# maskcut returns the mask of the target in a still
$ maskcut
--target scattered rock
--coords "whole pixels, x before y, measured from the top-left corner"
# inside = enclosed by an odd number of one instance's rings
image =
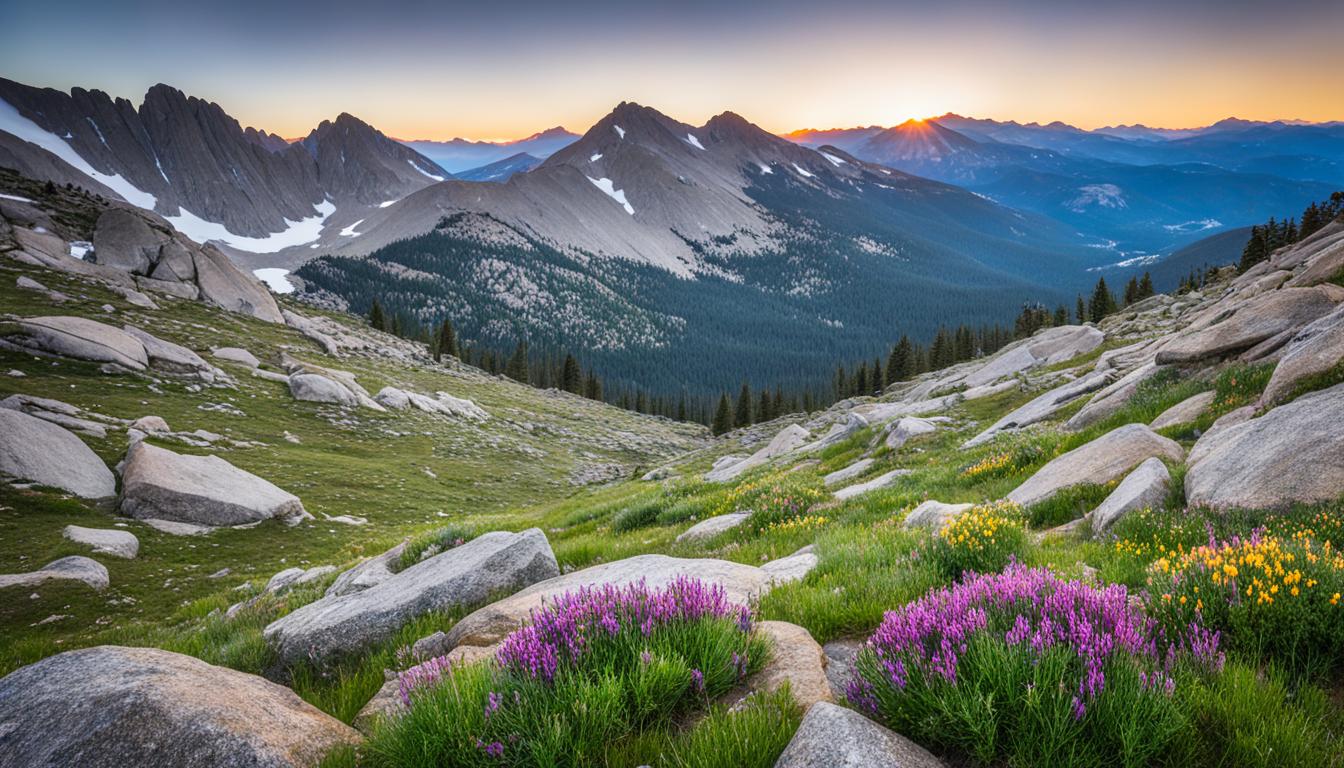
[[[1066,429],[1080,430],[1105,419],[1117,412],[1128,402],[1141,384],[1166,369],[1152,362],[1148,362],[1137,367],[1113,383],[1101,389],[1075,414],[1065,424]]]
[[[856,658],[863,645],[863,640],[850,638],[831,641],[823,646],[822,650],[827,658],[826,673],[835,700],[844,699],[846,684],[850,681]]]
[[[166,433],[172,431],[166,421],[161,417],[153,415],[148,415],[139,418],[132,422],[128,428],[138,430],[145,433]]]
[[[146,518],[141,521],[153,529],[172,535],[193,536],[207,534],[213,531],[215,527],[151,518]]]
[[[761,569],[768,576],[772,583],[787,583],[802,580],[818,564],[818,557],[814,554],[812,545],[807,545],[791,555],[761,564]]]
[[[139,552],[139,541],[132,533],[117,529],[97,529],[71,525],[67,525],[63,532],[63,537],[74,542],[91,546],[94,552],[133,560]]]
[[[1157,457],[1146,460],[1133,470],[1090,515],[1092,528],[1095,533],[1104,532],[1129,513],[1147,508],[1160,508],[1164,506],[1170,488],[1171,478],[1166,465]]]
[[[1104,342],[1104,334],[1092,326],[1059,326],[1042,330],[1024,342],[1008,347],[958,382],[968,387],[981,386],[1037,366],[1052,365],[1091,351]]]
[[[1184,451],[1178,443],[1155,433],[1145,424],[1127,424],[1053,459],[1017,488],[1008,494],[1008,499],[1025,507],[1044,501],[1062,489],[1084,483],[1105,484],[1121,477],[1148,458],[1159,457],[1180,463],[1184,457]]]
[[[0,473],[40,484],[57,488],[84,498],[100,498],[116,495],[116,477],[95,453],[77,437],[66,430],[49,422],[9,408],[0,408]]]
[[[937,425],[934,420],[916,417],[904,417],[892,423],[884,443],[891,450],[899,450],[910,438],[920,435],[932,433],[938,429]]]
[[[361,740],[357,732],[307,703],[292,691],[256,676],[205,663],[192,657],[151,648],[101,646],[58,654],[22,668],[0,680],[0,752],[6,765],[57,768],[68,766],[133,766],[143,768],[252,766],[270,768],[315,767],[329,750],[341,745],[355,745]]]
[[[274,518],[296,520],[308,516],[298,498],[263,479],[236,467],[218,456],[196,456],[179,454],[139,441],[129,448],[123,470],[123,486],[120,508],[127,516],[211,526],[241,525]]]
[[[1004,416],[982,432],[963,443],[962,448],[971,448],[988,442],[1002,432],[1019,429],[1046,420],[1085,394],[1098,390],[1111,381],[1111,371],[1093,372],[1049,390]]]
[[[756,467],[763,465],[774,458],[798,450],[810,436],[807,430],[795,424],[786,427],[776,434],[767,445],[745,459],[721,467],[717,466],[705,476],[707,482],[726,482]]]
[[[750,517],[749,513],[742,512],[738,513],[731,513],[710,517],[697,523],[676,537],[677,542],[708,539],[740,526]]]
[[[911,474],[911,470],[905,469],[896,469],[878,476],[866,482],[842,488],[834,493],[834,497],[839,500],[847,500],[891,485],[900,477]]]
[[[947,504],[934,500],[928,500],[915,507],[906,517],[902,524],[906,529],[921,528],[936,530],[940,530],[953,519],[974,507],[971,503],[953,504]]]
[[[809,453],[821,451],[831,446],[841,442],[869,426],[870,422],[867,418],[854,411],[848,411],[845,422],[834,424],[831,428],[822,438],[800,447],[797,451]]]
[[[221,347],[212,350],[212,356],[218,359],[236,363],[243,365],[249,368],[256,368],[260,365],[260,361],[251,353],[245,349],[234,347]]]
[[[1218,314],[1204,327],[1197,326],[1163,344],[1156,357],[1156,364],[1187,364],[1226,357],[1244,351],[1278,335],[1301,327],[1333,311],[1338,301],[1328,285],[1308,288],[1287,288],[1266,293],[1249,299]]]
[[[1295,503],[1331,502],[1344,494],[1344,383],[1327,389],[1304,395],[1259,417],[1206,432],[1192,449],[1184,486],[1188,503],[1219,508],[1284,509]]]
[[[828,486],[845,482],[854,478],[862,474],[874,463],[874,459],[862,459],[844,468],[828,474],[823,477],[823,483]]]
[[[913,742],[872,721],[853,710],[825,702],[819,702],[809,709],[796,733],[775,764],[775,768],[931,768],[943,768],[943,764],[929,752]]]
[[[25,573],[0,575],[0,588],[15,586],[31,587],[49,580],[68,580],[81,581],[96,590],[102,590],[109,586],[109,575],[106,567],[96,561],[84,556],[69,556],[53,561],[37,571]],[[0,720],[0,747],[4,747],[3,724]],[[0,697],[0,709],[4,698]]]
[[[1211,390],[1194,395],[1167,409],[1150,423],[1150,427],[1156,430],[1192,422],[1199,418],[1208,408],[1212,403],[1217,393]]]
[[[530,529],[521,533],[491,532],[414,565],[363,591],[321,599],[300,608],[268,625],[263,634],[277,652],[279,663],[287,665],[304,658],[320,660],[344,653],[360,651],[390,636],[408,620],[429,612],[479,604],[492,595],[505,590],[516,590],[558,575],[559,570],[547,539],[539,529]]]
[[[144,346],[150,365],[154,369],[174,374],[197,375],[210,372],[212,367],[190,349],[177,344],[160,339],[134,326],[123,324],[123,331],[137,340]]]
[[[355,394],[334,380],[318,374],[306,373],[291,374],[288,381],[292,395],[296,400],[323,403],[328,403],[346,406],[354,406],[359,404]]]

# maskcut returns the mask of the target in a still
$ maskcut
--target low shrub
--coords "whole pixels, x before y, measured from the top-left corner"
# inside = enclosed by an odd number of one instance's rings
[[[369,739],[365,751],[374,765],[517,765],[578,766],[600,763],[611,745],[650,727],[663,725],[720,695],[763,665],[770,650],[765,640],[754,633],[749,609],[729,602],[722,588],[683,577],[663,589],[650,590],[642,584],[588,588],[563,595],[534,613],[531,622],[508,636],[500,645],[493,662],[459,667],[437,658],[401,673],[398,686],[407,712],[384,723]]]
[[[1160,632],[1156,623],[1130,603],[1128,590],[1118,585],[1100,588],[1058,578],[1048,570],[1012,565],[1002,574],[970,576],[963,583],[935,591],[887,615],[859,655],[847,692],[848,699],[925,746],[952,753],[977,765],[1146,765],[1160,761],[1186,726],[1186,718],[1174,695],[1180,678],[1193,677],[1222,667],[1218,636],[1195,624],[1171,635]]]
[[[777,525],[806,516],[813,506],[827,499],[828,495],[818,480],[811,482],[797,480],[789,482],[777,482],[761,489],[750,501],[751,514],[745,527],[751,531],[762,532],[772,525]]]
[[[659,514],[663,511],[665,503],[663,499],[655,497],[648,499],[641,499],[624,508],[613,517],[611,527],[614,532],[622,533],[653,525],[657,522]]]
[[[934,538],[929,549],[929,556],[947,578],[956,579],[964,573],[998,572],[1008,565],[1013,559],[1022,559],[1027,544],[1023,521],[1023,509],[1012,501],[999,501],[974,507],[949,521]]]
[[[1046,500],[1031,506],[1027,515],[1029,524],[1035,528],[1048,528],[1057,526],[1079,518],[1096,508],[1117,486],[1118,480],[1103,485],[1084,483],[1062,489]]]
[[[1344,557],[1330,542],[1318,543],[1304,533],[1285,538],[1257,531],[1248,536],[1212,541],[1180,554],[1160,558],[1154,563],[1149,598],[1149,610],[1167,630],[1174,630],[1196,621],[1222,632],[1228,648],[1243,653],[1253,661],[1278,663],[1296,678],[1318,678],[1340,669],[1344,661]]]
[[[390,569],[394,572],[399,572],[434,554],[460,546],[475,537],[475,530],[470,526],[458,522],[412,538],[407,544],[398,560],[392,563]]]

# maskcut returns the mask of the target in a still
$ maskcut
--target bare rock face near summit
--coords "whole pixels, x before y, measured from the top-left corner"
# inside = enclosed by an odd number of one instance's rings
[[[180,454],[138,441],[128,451],[123,470],[123,485],[120,507],[123,514],[143,519],[153,519],[210,526],[230,526],[257,522],[269,519],[300,519],[307,515],[298,498],[263,479],[236,467],[218,456],[200,456]]]
[[[1044,501],[1065,488],[1086,483],[1104,484],[1123,476],[1131,469],[1152,456],[1179,462],[1184,458],[1184,451],[1178,443],[1155,433],[1144,424],[1130,424],[1118,428],[1051,460],[1017,488],[1008,494],[1008,499],[1025,507]]]
[[[116,492],[116,480],[111,470],[82,440],[60,426],[16,410],[0,407],[0,473],[43,485],[54,487],[85,498],[100,498],[113,496]]]
[[[177,768],[182,765],[203,768],[312,768],[334,747],[358,744],[359,733],[302,700],[292,691],[259,677],[208,664],[193,657],[156,649],[100,646],[54,655],[0,678],[0,766],[19,768],[65,768],[72,765],[94,768]]]
[[[408,621],[425,613],[479,604],[495,594],[518,590],[560,574],[546,535],[536,528],[517,533],[491,532],[418,563],[373,586],[354,593],[324,597],[274,621],[263,631],[267,640],[276,651],[282,666],[307,658],[320,661],[342,654],[360,651],[387,638]]]
[[[1187,503],[1218,508],[1284,509],[1295,503],[1316,503],[1334,500],[1344,494],[1344,383],[1306,395],[1249,420],[1206,433],[1192,448],[1185,484]]]

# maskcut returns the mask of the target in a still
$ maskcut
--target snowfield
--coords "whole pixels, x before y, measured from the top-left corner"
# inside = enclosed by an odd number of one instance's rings
[[[614,189],[614,182],[610,179],[605,177],[598,179],[587,177],[589,181],[607,195],[624,207],[627,213],[633,216],[635,212],[633,208],[627,200],[623,190]]]
[[[179,208],[178,215],[165,217],[176,229],[194,241],[200,243],[219,241],[239,250],[255,253],[274,253],[286,248],[311,243],[319,239],[326,220],[336,209],[331,201],[325,200],[314,206],[317,215],[297,221],[285,219],[286,229],[263,237],[248,237],[232,233],[222,224],[205,220],[184,208]]]
[[[423,175],[438,182],[444,181],[444,177],[430,173],[422,168],[411,159],[407,159],[408,164]]]
[[[686,141],[691,145],[696,148],[702,150],[706,149],[696,137],[692,134],[688,133],[686,137]]]
[[[294,292],[295,288],[287,277],[289,270],[280,268],[263,268],[252,271],[256,276],[268,285],[271,290],[278,294],[286,294]]]

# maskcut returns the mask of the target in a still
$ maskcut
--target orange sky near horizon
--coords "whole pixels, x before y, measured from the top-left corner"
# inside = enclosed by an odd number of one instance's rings
[[[161,81],[219,104],[243,124],[294,138],[344,110],[402,139],[517,139],[558,124],[580,134],[624,99],[646,104],[684,122],[696,124],[729,109],[773,132],[898,123],[947,113],[1024,122],[1062,121],[1084,128],[1135,122],[1157,127],[1198,127],[1224,118],[1344,120],[1344,2],[1309,0],[1131,0],[1123,5],[1030,0],[1011,5],[970,0],[937,4],[844,0],[824,11],[790,2],[730,5],[685,0],[675,7],[581,0],[571,3],[418,6],[406,12],[349,0],[327,0],[316,17],[312,8],[275,8],[258,0],[239,0],[230,8],[141,0],[110,6],[77,0],[14,6],[12,22],[0,27],[0,74],[35,86],[100,88],[138,104],[147,87]],[[253,1],[268,19],[262,26],[241,7]],[[499,31],[522,7],[529,22]],[[59,45],[50,35],[82,44]],[[98,31],[79,35],[79,23]]]

